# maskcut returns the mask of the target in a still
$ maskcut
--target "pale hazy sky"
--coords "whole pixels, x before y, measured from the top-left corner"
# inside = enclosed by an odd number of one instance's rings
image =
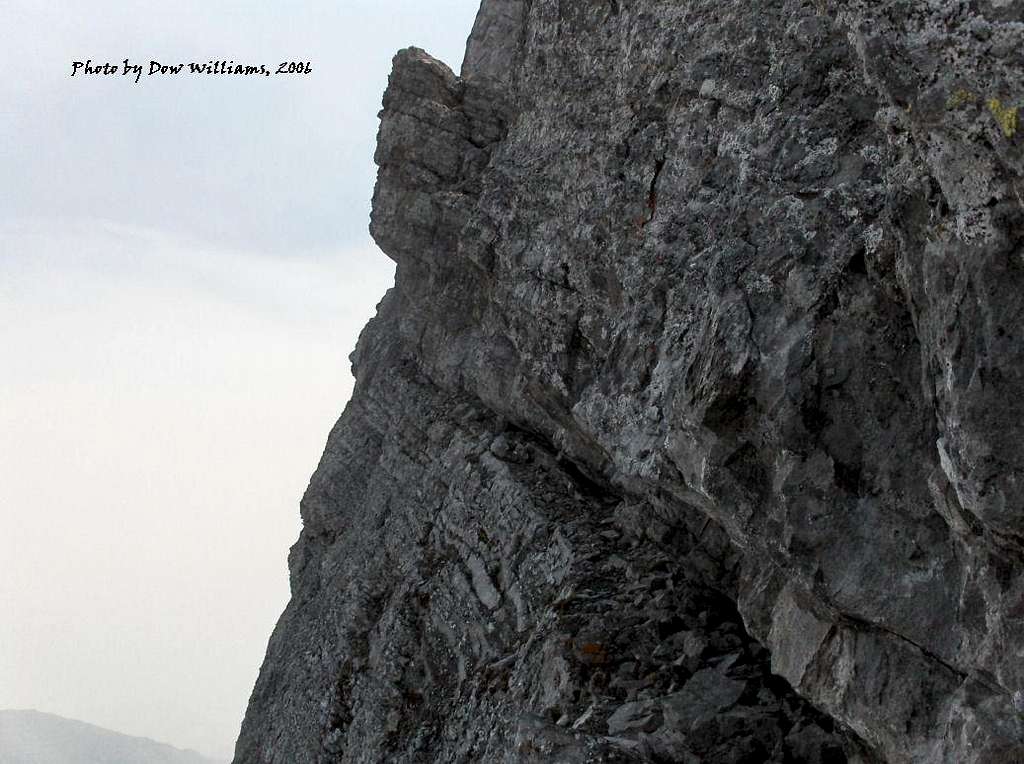
[[[367,235],[376,116],[394,52],[414,43],[458,69],[478,0],[242,1],[177,0],[58,2],[0,0],[0,420],[0,708],[36,708],[228,759],[271,630],[288,597],[286,555],[299,530],[298,501],[351,387],[347,355],[394,273]],[[72,60],[123,61],[226,59],[273,65],[285,60],[311,61],[310,76],[142,78],[69,76]]]

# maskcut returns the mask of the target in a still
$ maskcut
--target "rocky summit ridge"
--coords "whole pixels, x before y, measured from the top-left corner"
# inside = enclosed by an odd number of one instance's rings
[[[236,763],[363,762],[1024,763],[1024,137],[1017,112],[1024,99],[1024,1],[999,0],[483,0],[459,76],[418,48],[398,52],[382,104],[371,232],[397,266],[396,280],[351,355],[357,385],[301,502],[304,529],[289,558],[292,598],[274,633],[236,746]]]

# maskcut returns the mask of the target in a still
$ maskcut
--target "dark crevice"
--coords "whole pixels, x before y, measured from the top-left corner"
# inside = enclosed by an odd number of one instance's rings
[[[847,265],[847,270],[851,273],[866,276],[868,272],[865,259],[865,251],[863,246],[858,249],[850,260]]]
[[[557,464],[573,481],[583,497],[605,504],[619,500],[618,496],[612,492],[608,484],[587,474],[574,462],[568,459],[563,455],[558,455]]]
[[[650,183],[646,199],[647,216],[643,223],[645,225],[651,222],[656,214],[657,206],[657,185],[659,177],[665,165],[665,159],[661,158],[656,161],[654,173]]]

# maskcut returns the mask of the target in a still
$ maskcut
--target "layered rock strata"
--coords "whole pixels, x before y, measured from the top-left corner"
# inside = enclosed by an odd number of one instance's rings
[[[397,54],[381,114],[371,232],[397,266],[397,277],[351,357],[358,383],[301,504],[304,529],[289,558],[293,597],[274,633],[237,745],[235,762],[1024,762],[1024,719],[1013,698],[1024,686],[1024,155],[1017,108],[1024,98],[1024,4],[1018,0],[925,1],[483,0],[459,76],[417,48]]]

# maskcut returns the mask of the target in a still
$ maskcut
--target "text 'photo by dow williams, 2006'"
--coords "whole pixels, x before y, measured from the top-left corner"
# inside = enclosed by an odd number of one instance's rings
[[[204,62],[174,63],[170,64],[150,59],[148,65],[133,63],[127,58],[118,64],[109,62],[93,63],[92,59],[71,61],[71,77],[89,75],[129,77],[137,84],[144,75],[149,76],[155,75],[170,76],[183,74],[202,75],[233,75],[269,77],[273,74],[312,74],[312,66],[310,61],[283,61],[272,67],[265,64],[237,63],[233,60],[211,60]]]

